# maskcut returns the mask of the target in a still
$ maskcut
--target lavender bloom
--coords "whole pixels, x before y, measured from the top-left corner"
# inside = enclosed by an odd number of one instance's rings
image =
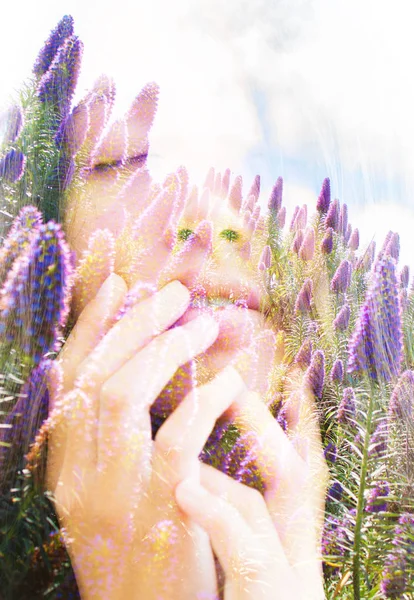
[[[338,409],[337,418],[340,423],[344,424],[355,418],[356,414],[356,397],[353,388],[349,387],[343,390],[343,395],[340,403]]]
[[[286,207],[284,206],[282,207],[281,207],[277,214],[277,220],[279,228],[281,229],[285,226],[286,218]]]
[[[305,280],[305,281],[297,297],[295,304],[295,315],[299,312],[305,313],[306,312],[310,312],[311,308],[311,302],[313,287],[312,280],[309,278]]]
[[[296,255],[299,251],[303,241],[304,237],[304,233],[302,229],[298,229],[296,232],[292,245],[292,251],[296,253]]]
[[[326,254],[330,254],[332,252],[333,246],[333,230],[330,226],[327,230],[321,243],[321,247],[322,253]]]
[[[374,240],[372,240],[364,254],[364,255],[359,258],[357,262],[356,267],[358,269],[364,270],[368,272],[371,268],[374,261],[375,255],[376,244]]]
[[[312,356],[312,341],[309,339],[305,339],[295,357],[294,362],[303,368],[307,368],[310,364]]]
[[[371,489],[368,495],[366,506],[366,511],[372,513],[381,512],[386,511],[387,507],[387,502],[383,498],[388,496],[390,492],[389,484],[385,481],[379,481],[375,487]]]
[[[8,110],[5,116],[6,124],[6,128],[4,138],[5,143],[11,143],[15,142],[18,138],[22,130],[23,126],[23,115],[21,107],[17,105],[12,105]]]
[[[369,456],[374,456],[378,458],[384,457],[386,453],[387,449],[388,428],[386,420],[382,419],[379,423],[371,437],[370,441]]]
[[[292,217],[290,227],[290,231],[295,231],[296,229],[296,219],[299,212],[300,208],[299,206],[295,206],[294,212]]]
[[[82,42],[75,36],[69,36],[59,49],[49,69],[44,75],[40,81],[38,87],[38,96],[41,102],[50,104],[54,107],[61,121],[68,114],[72,98],[76,85],[79,73],[83,46]]]
[[[414,515],[409,513],[403,513],[400,517],[397,525],[395,529],[395,536],[393,543],[396,548],[400,549],[405,555],[413,564],[414,558]]]
[[[19,214],[14,220],[9,232],[0,250],[0,286],[2,286],[8,273],[14,262],[23,252],[29,243],[32,236],[36,231],[42,222],[42,215],[34,206],[27,206],[22,208]]]
[[[401,361],[403,346],[401,318],[395,262],[390,256],[385,255],[376,265],[373,279],[365,301],[361,309],[355,330],[349,344],[349,353],[348,372],[366,372],[374,380],[381,378],[387,381],[398,375]]]
[[[399,234],[397,233],[393,233],[387,245],[384,253],[389,255],[397,261],[398,261],[400,250],[400,243]]]
[[[322,397],[324,382],[324,376],[325,358],[323,352],[320,350],[318,350],[313,353],[310,365],[307,370],[305,375],[305,379],[310,388],[310,389],[315,396],[320,399]]]
[[[283,187],[283,181],[282,177],[278,177],[275,184],[272,189],[269,199],[268,203],[268,207],[270,211],[274,211],[276,214],[280,211],[282,203]]]
[[[329,462],[334,463],[336,462],[337,454],[337,450],[336,445],[331,442],[329,442],[325,448],[324,451],[324,455],[325,459]]]
[[[49,397],[47,383],[47,375],[51,365],[52,361],[46,359],[41,362],[31,373],[29,378],[20,391],[18,400],[8,416],[5,423],[12,426],[5,428],[0,428],[0,441],[12,446],[23,455],[29,450],[29,446],[33,443],[37,432],[44,420],[48,417],[49,401]]]
[[[330,374],[330,378],[333,383],[342,383],[344,373],[343,362],[341,359],[337,359],[334,363]]]
[[[340,482],[336,481],[328,490],[327,495],[327,499],[331,501],[340,501],[342,497],[343,492],[343,488]]]
[[[260,175],[256,175],[253,182],[247,197],[253,195],[256,201],[259,197],[260,193]]]
[[[348,242],[348,247],[352,250],[356,251],[358,249],[359,245],[359,232],[358,228],[355,228],[352,233]]]
[[[297,213],[294,226],[295,229],[305,229],[307,222],[307,206],[303,205],[299,210]]]
[[[26,355],[31,356],[35,367],[47,352],[59,349],[58,338],[65,323],[69,310],[68,300],[72,281],[72,269],[70,251],[64,239],[60,225],[51,221],[46,224],[40,225],[26,250],[14,263],[1,292],[0,299],[2,308],[0,312],[0,335],[4,335],[5,341],[17,343]]]
[[[405,591],[407,586],[406,567],[406,560],[398,553],[394,554],[389,554],[384,569],[380,586],[381,591],[385,597],[393,599],[400,598]]]
[[[345,203],[341,205],[340,210],[338,227],[339,233],[340,233],[345,237],[347,232],[348,224],[348,208],[346,204]]]
[[[25,166],[26,159],[24,154],[20,151],[12,149],[0,160],[0,178],[3,178],[10,183],[14,183],[20,180],[23,175]]]
[[[399,379],[392,393],[389,404],[389,413],[394,418],[410,420],[413,416],[414,400],[414,371],[406,369]]]
[[[332,291],[336,293],[345,292],[349,286],[351,281],[352,267],[351,263],[347,260],[342,260],[333,277],[331,283],[330,287]]]
[[[259,270],[265,270],[269,268],[271,264],[271,250],[269,245],[266,245],[263,249],[260,260],[259,261]]]
[[[330,178],[325,178],[323,182],[321,191],[318,198],[317,205],[317,209],[321,214],[325,214],[328,210],[330,205],[331,200],[330,185]]]
[[[51,33],[49,37],[39,54],[34,65],[33,70],[34,74],[40,77],[41,76],[46,73],[53,61],[58,50],[67,38],[73,35],[73,19],[71,16],[65,15],[59,22],[55,29]]]
[[[335,199],[330,205],[325,219],[325,228],[332,227],[333,231],[338,231],[339,221],[339,217],[340,205],[339,200]]]
[[[350,307],[348,304],[344,304],[341,308],[333,322],[334,328],[338,331],[342,331],[346,330],[349,324],[350,318]]]
[[[239,212],[241,207],[242,201],[242,180],[241,176],[236,176],[229,193],[228,201],[230,206],[237,212]],[[213,175],[214,177],[214,170]]]
[[[347,245],[348,243],[352,233],[352,228],[349,222],[345,233],[344,234],[344,241]]]
[[[303,241],[299,250],[299,256],[302,260],[307,261],[312,259],[314,255],[315,245],[315,238],[314,229],[310,226],[306,231]]]
[[[400,279],[401,285],[405,288],[407,288],[409,283],[409,267],[406,265],[404,265],[400,273]]]

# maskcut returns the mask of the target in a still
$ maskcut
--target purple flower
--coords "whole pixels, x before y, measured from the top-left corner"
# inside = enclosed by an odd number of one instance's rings
[[[405,288],[407,288],[409,283],[409,267],[406,265],[404,265],[400,273],[400,279],[401,285]]]
[[[6,128],[4,138],[5,143],[11,143],[15,142],[18,138],[22,130],[23,126],[23,113],[21,107],[17,105],[13,105],[8,109],[4,118],[6,122]]]
[[[271,264],[271,250],[269,245],[266,245],[263,249],[259,262],[259,270],[265,270],[269,268]]]
[[[369,456],[374,456],[378,458],[385,456],[387,449],[388,432],[387,421],[384,419],[382,419],[377,426],[370,440]]]
[[[320,399],[322,397],[324,382],[324,376],[325,358],[323,352],[320,350],[318,350],[313,353],[310,365],[307,370],[305,375],[305,379],[310,389],[315,396]]]
[[[242,180],[241,176],[236,176],[229,193],[228,204],[237,212],[239,212],[241,207],[242,201]],[[214,176],[214,170],[213,172],[213,178]]]
[[[338,231],[339,222],[340,206],[339,200],[335,199],[330,205],[325,219],[325,228],[332,227],[333,231]]]
[[[400,250],[400,243],[399,234],[397,233],[393,233],[390,239],[387,244],[385,251],[385,254],[387,254],[393,258],[397,261],[398,261]]]
[[[296,230],[301,229],[305,229],[307,222],[307,206],[303,205],[299,210],[296,215],[296,217],[294,227]]]
[[[247,196],[248,197],[251,195],[253,195],[256,201],[259,197],[260,193],[260,175],[256,175],[253,182],[249,192]]]
[[[17,402],[9,413],[4,423],[8,427],[0,428],[0,442],[8,446],[2,447],[0,443],[0,466],[3,476],[12,464],[14,468],[20,464],[23,457],[29,450],[30,445],[34,442],[37,433],[43,423],[48,418],[49,404],[49,395],[47,383],[47,377],[52,361],[44,359],[37,367],[32,370],[28,379],[20,390]]]
[[[337,418],[339,422],[344,424],[355,418],[356,414],[356,397],[353,388],[349,387],[343,390],[343,395],[340,403],[338,409]]]
[[[345,203],[341,205],[340,210],[338,228],[339,232],[345,237],[347,232],[348,224],[348,208],[346,204]]]
[[[344,373],[343,361],[341,359],[337,359],[334,363],[330,374],[330,378],[333,383],[342,383],[343,379]]]
[[[77,81],[79,73],[83,48],[83,44],[77,37],[72,35],[64,41],[63,45],[58,50],[49,69],[43,76],[38,85],[38,96],[41,102],[49,104],[55,108],[60,121],[65,118],[69,111],[70,105]]]
[[[274,186],[273,187],[269,198],[268,205],[269,210],[274,211],[276,214],[280,211],[282,203],[283,187],[283,181],[282,177],[278,177]]]
[[[299,256],[302,260],[307,261],[312,259],[314,255],[315,245],[315,236],[313,227],[308,227],[306,230],[303,241],[299,250]]]
[[[366,299],[361,309],[355,329],[349,344],[349,350],[348,372],[360,372],[367,373],[373,380],[383,379],[387,381],[398,375],[402,356],[403,345],[401,319],[401,313],[399,301],[395,262],[390,256],[385,255],[377,262],[372,282],[367,294]]]
[[[390,491],[389,484],[385,481],[379,481],[374,488],[370,490],[367,498],[366,509],[364,509],[368,512],[373,513],[386,511],[387,507],[387,502],[383,499],[389,495]]]
[[[348,304],[344,304],[339,311],[336,317],[333,322],[335,330],[342,331],[346,330],[349,324],[350,316],[350,307]]]
[[[333,483],[333,484],[328,490],[327,495],[327,499],[331,501],[340,501],[342,497],[343,492],[343,488],[340,482],[337,481]]]
[[[330,287],[332,291],[338,294],[340,292],[344,293],[350,285],[352,272],[352,266],[349,260],[342,260],[333,277],[331,283]]]
[[[302,229],[298,229],[295,234],[295,236],[292,245],[292,251],[296,253],[296,255],[299,251],[303,241],[304,237],[304,233]]]
[[[46,359],[41,362],[36,368],[32,370],[28,379],[25,384],[21,387],[18,400],[6,419],[6,423],[13,426],[9,428],[0,429],[0,440],[6,443],[20,446],[24,443],[25,447],[21,450],[23,454],[27,452],[36,435],[37,431],[48,416],[48,403],[49,397],[47,383],[47,374],[53,361]]]
[[[299,206],[295,206],[294,213],[293,213],[290,225],[290,231],[295,231],[296,229],[296,219],[299,212],[300,208]]]
[[[0,250],[0,286],[2,286],[14,262],[24,251],[29,243],[31,238],[36,232],[42,221],[42,215],[34,206],[27,206],[22,208],[19,214],[14,220],[9,232]]]
[[[317,209],[321,214],[325,214],[328,210],[330,205],[331,200],[330,185],[330,178],[325,178],[322,185],[322,188],[317,201]]]
[[[359,232],[358,228],[355,228],[352,232],[352,233],[348,242],[348,247],[352,250],[357,250],[359,246]]]
[[[313,287],[312,280],[309,278],[305,280],[305,281],[301,289],[298,294],[295,304],[295,315],[299,312],[305,313],[306,312],[310,312],[311,308],[311,302]]]
[[[393,599],[400,598],[405,591],[407,585],[406,566],[406,562],[403,556],[402,557],[399,553],[389,554],[387,558],[382,576],[382,580],[380,586],[381,591],[385,597]]]
[[[72,281],[72,268],[70,251],[64,239],[60,225],[50,221],[49,223],[40,225],[28,244],[27,248],[15,262],[8,274],[0,296],[0,333],[7,342],[18,343],[24,353],[30,357],[35,367],[47,352],[58,350],[60,343],[58,339],[65,324],[69,310],[69,298]]]
[[[45,73],[46,73],[53,61],[58,50],[67,38],[73,35],[73,19],[71,16],[65,15],[59,22],[55,29],[51,33],[49,37],[39,54],[34,65],[33,70],[34,74],[40,77]]]
[[[368,272],[371,268],[374,261],[375,255],[376,244],[374,240],[372,240],[364,254],[364,255],[359,258],[355,268],[364,270]]]
[[[346,231],[344,234],[344,240],[345,244],[348,244],[349,240],[351,236],[352,230],[351,224],[349,223],[348,223]]]
[[[334,463],[336,462],[337,454],[337,449],[336,445],[331,442],[329,442],[325,448],[324,451],[324,455],[325,459],[329,462]]]
[[[0,178],[3,178],[10,183],[14,183],[20,180],[23,175],[26,161],[25,156],[22,152],[17,150],[11,149],[0,161]]]
[[[294,362],[303,368],[307,368],[310,364],[312,356],[312,342],[310,338],[305,339],[295,357]]]
[[[277,220],[279,228],[281,229],[285,226],[286,218],[286,207],[284,206],[282,207],[281,207],[277,214]]]
[[[321,243],[321,247],[322,253],[326,254],[330,254],[332,252],[333,246],[333,230],[330,226],[327,230]]]
[[[406,369],[399,379],[391,395],[389,406],[390,415],[395,418],[404,419],[410,421],[413,415],[414,403],[414,371]]]

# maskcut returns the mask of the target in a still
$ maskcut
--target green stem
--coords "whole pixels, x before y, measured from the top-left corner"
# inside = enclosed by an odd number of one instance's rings
[[[361,537],[361,533],[364,503],[364,495],[366,484],[366,480],[368,457],[368,451],[371,432],[371,428],[374,400],[374,395],[371,390],[369,402],[366,426],[366,432],[364,441],[363,456],[360,478],[358,497],[353,553],[353,582],[354,600],[360,600],[360,571],[361,563],[360,559]]]

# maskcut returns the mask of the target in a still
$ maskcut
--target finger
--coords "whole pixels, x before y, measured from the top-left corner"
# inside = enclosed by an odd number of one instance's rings
[[[63,372],[63,394],[73,387],[76,370],[81,363],[90,353],[110,328],[127,292],[127,287],[123,279],[113,272],[104,282],[95,297],[84,309],[80,315],[59,356],[58,360]]]
[[[273,536],[280,546],[280,552],[282,552],[282,547],[265,502],[264,498],[260,492],[235,480],[231,477],[211,466],[202,463],[200,466],[200,482],[203,487],[213,495],[221,497],[235,507],[239,512],[253,531],[261,536]]]
[[[265,500],[274,523],[291,564],[297,564],[303,574],[316,580],[320,578],[319,540],[318,531],[319,522],[310,497],[312,485],[318,485],[304,460],[299,455],[277,422],[272,417],[270,413],[257,394],[249,392],[239,397],[232,410],[237,427],[243,432],[249,431],[255,434],[254,451],[255,457],[265,484]]]
[[[213,343],[218,334],[218,326],[212,317],[202,315],[184,326],[171,329],[154,339],[105,382],[101,389],[99,413],[98,455],[98,469],[109,480],[115,482],[113,488],[118,490],[129,483],[131,472],[148,474],[150,466],[151,430],[149,412],[150,407],[179,367],[205,350]]]
[[[234,368],[228,367],[223,370],[210,382],[192,390],[159,429],[156,436],[153,457],[153,472],[157,474],[160,490],[164,488],[166,494],[170,493],[171,486],[175,486],[180,480],[192,475],[197,476],[199,472],[199,462],[198,458],[217,420],[245,388],[243,380]]]
[[[113,108],[115,97],[115,86],[113,80],[103,74],[95,83],[93,88],[86,97],[84,101],[88,108],[89,120],[89,127],[81,150],[81,154],[87,164],[89,163],[98,141],[108,122]]]
[[[101,385],[119,369],[135,354],[145,346],[155,337],[172,325],[185,311],[190,301],[190,294],[186,287],[177,281],[172,281],[158,292],[132,307],[115,325],[105,336],[94,350],[78,367],[76,385],[82,387],[99,389]]]
[[[96,466],[96,437],[94,433],[96,426],[92,403],[89,397],[81,389],[76,389],[69,392],[62,400],[58,408],[60,425],[65,431],[66,443],[64,451],[63,463],[59,473],[56,487],[52,488],[57,503],[61,508],[61,513],[71,514],[75,506],[79,506],[82,497],[85,501],[89,479],[93,476]]]
[[[251,591],[256,583],[261,581],[271,571],[272,578],[276,581],[277,577],[289,570],[289,565],[281,545],[269,547],[267,542],[254,534],[238,510],[229,502],[205,489],[193,479],[186,479],[176,486],[175,497],[180,508],[209,534],[213,549],[216,554],[225,573],[227,587],[229,582],[235,582],[244,583],[245,589]]]

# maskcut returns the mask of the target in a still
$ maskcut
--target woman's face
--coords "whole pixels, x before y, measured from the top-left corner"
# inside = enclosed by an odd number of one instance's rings
[[[215,343],[194,362],[197,384],[207,381],[230,362],[235,365],[251,389],[265,396],[274,357],[275,335],[263,316],[267,301],[262,272],[257,269],[266,240],[266,230],[263,218],[258,217],[256,198],[244,199],[240,208],[241,195],[234,189],[228,194],[228,172],[222,180],[212,178],[200,197],[188,185],[188,176],[183,168],[168,177],[162,186],[153,183],[145,167],[148,129],[139,120],[151,110],[136,111],[136,116],[117,123],[115,133],[110,131],[92,154],[92,160],[68,193],[65,223],[68,240],[76,254],[77,262],[87,254],[91,239],[96,229],[107,229],[113,234],[115,242],[114,270],[124,277],[131,293],[135,290],[140,298],[149,290],[156,290],[176,278],[189,288],[192,296],[191,305],[175,325],[183,324],[203,312],[211,312],[220,324],[220,333]],[[189,389],[178,384],[178,380],[172,384],[176,401]],[[95,292],[91,286],[90,297]]]

